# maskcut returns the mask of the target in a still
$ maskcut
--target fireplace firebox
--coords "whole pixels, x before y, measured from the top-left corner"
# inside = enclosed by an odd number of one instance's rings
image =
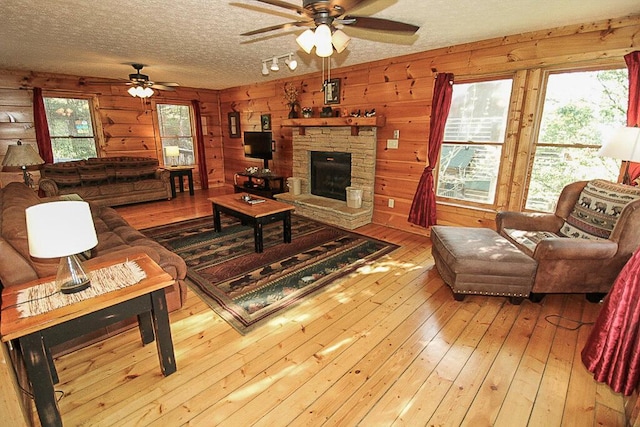
[[[338,200],[346,201],[346,188],[351,185],[351,154],[343,152],[327,152],[311,151],[311,194]]]

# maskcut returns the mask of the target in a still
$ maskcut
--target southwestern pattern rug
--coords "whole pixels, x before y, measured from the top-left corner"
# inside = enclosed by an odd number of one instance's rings
[[[217,313],[241,333],[245,334],[281,311],[292,306],[336,280],[396,249],[395,245],[292,214],[292,243],[283,244],[282,223],[278,222],[264,226],[264,252],[258,254],[254,250],[253,227],[243,225],[236,219],[222,215],[222,230],[219,234],[214,231],[212,217],[199,218],[147,229],[141,232],[182,257],[186,262],[188,269],[187,277],[189,286]]]

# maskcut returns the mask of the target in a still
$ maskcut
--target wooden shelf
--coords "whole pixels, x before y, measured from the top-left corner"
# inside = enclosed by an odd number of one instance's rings
[[[306,127],[351,127],[352,131],[352,135],[357,135],[359,127],[382,127],[385,125],[386,121],[384,116],[365,117],[347,117],[324,117],[304,118],[284,119],[281,124],[286,127],[300,127],[300,134],[304,136]]]

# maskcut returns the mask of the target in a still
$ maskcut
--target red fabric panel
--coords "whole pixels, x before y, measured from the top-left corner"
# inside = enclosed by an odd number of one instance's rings
[[[424,227],[428,227],[436,224],[436,201],[434,187],[434,181],[432,172],[438,159],[443,139],[444,131],[451,104],[452,96],[454,75],[450,73],[441,73],[436,77],[433,94],[430,122],[428,157],[428,166],[424,169],[417,187],[409,214],[408,221],[414,224]]]
[[[629,84],[629,97],[627,115],[627,126],[631,127],[640,126],[640,51],[634,51],[624,56],[624,58],[628,68]],[[639,177],[640,177],[640,163],[631,162],[629,168],[630,177],[632,181]]]
[[[202,128],[202,122],[200,104],[199,100],[193,100],[192,103],[194,114],[195,124],[196,142],[198,157],[198,166],[200,173],[200,183],[202,189],[208,189],[208,172],[206,162],[206,156],[203,131]]]
[[[41,88],[33,88],[33,101],[34,123],[37,143],[39,154],[46,163],[53,163],[53,155],[45,108]]]
[[[583,363],[589,371],[593,373],[596,380],[608,384],[614,391],[630,396],[636,388],[640,379],[640,306],[638,302],[640,298],[640,250],[637,250],[618,276],[611,290],[603,302],[603,306],[586,344],[581,353]]]

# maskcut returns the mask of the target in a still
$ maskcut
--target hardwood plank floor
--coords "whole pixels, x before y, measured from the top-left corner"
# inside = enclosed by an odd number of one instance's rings
[[[625,425],[623,397],[596,383],[580,362],[580,353],[591,327],[588,323],[574,331],[557,326],[594,321],[601,306],[586,302],[583,295],[551,295],[537,305],[525,300],[520,306],[510,305],[505,298],[473,296],[456,303],[434,267],[428,238],[370,224],[359,232],[396,243],[402,246],[370,268],[352,274],[244,337],[240,335],[189,291],[185,307],[170,314],[178,371],[165,379],[160,372],[155,346],[142,347],[135,329],[56,359],[61,382],[55,388],[65,393],[59,403],[65,426],[210,426],[320,426],[462,425],[487,426]],[[207,197],[231,191],[226,188],[180,194],[174,200],[119,207],[117,211],[138,229],[212,213]]]

